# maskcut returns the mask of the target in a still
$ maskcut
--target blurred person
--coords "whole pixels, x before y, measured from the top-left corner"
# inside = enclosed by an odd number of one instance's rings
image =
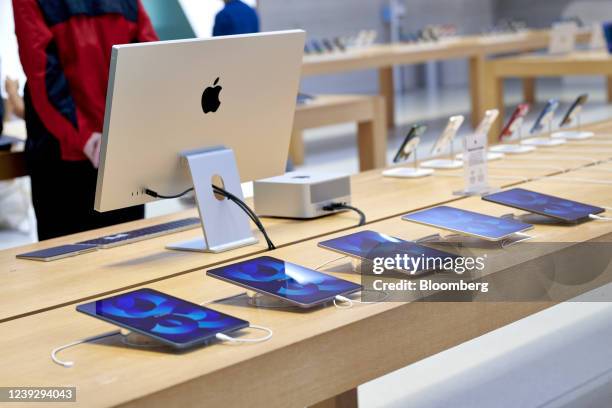
[[[96,213],[94,203],[111,52],[112,45],[159,40],[140,0],[89,1],[75,0],[13,0],[15,27],[21,62],[27,78],[24,95],[26,125],[27,129],[26,160],[32,183],[32,198],[37,219],[39,240],[47,239],[143,218],[145,206],[141,206],[105,213]]]
[[[240,0],[224,0],[225,6],[216,16],[213,32],[213,36],[222,36],[242,34],[255,33],[260,32],[260,27],[259,18],[255,9],[254,9]]]
[[[0,137],[3,133],[3,131],[4,119],[5,115],[4,102],[2,97],[0,93]]]
[[[23,98],[19,95],[19,81],[11,78],[7,77],[5,81],[5,89],[7,93],[8,97],[8,104],[12,113],[19,118],[25,119],[25,107]]]

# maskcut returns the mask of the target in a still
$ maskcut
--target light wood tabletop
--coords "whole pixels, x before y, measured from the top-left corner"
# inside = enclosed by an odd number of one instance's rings
[[[209,267],[266,251],[262,237],[257,232],[260,244],[220,254],[206,254],[170,251],[164,248],[167,244],[193,238],[201,233],[199,229],[182,232],[110,249],[102,250],[72,258],[46,263],[16,259],[17,254],[117,233],[195,215],[195,210],[177,214],[120,225],[21,247],[0,251],[0,279],[4,283],[0,287],[0,322],[78,302],[186,273],[204,267]],[[427,207],[455,201],[462,198],[453,194],[464,187],[462,170],[440,171],[427,179],[398,179],[382,177],[380,169],[359,174],[352,177],[353,204],[364,211],[369,222],[375,222]],[[556,148],[542,149],[528,155],[510,156],[490,164],[491,184],[498,187],[506,187],[579,168],[612,158],[612,151],[594,151],[587,153],[576,153],[571,146],[561,146]],[[270,237],[280,247],[355,227],[357,220],[356,214],[347,212],[310,221],[267,218],[263,220]],[[612,129],[612,122],[592,125],[598,130]]]
[[[116,406],[143,407],[180,406],[265,406],[270,407],[309,406],[345,393],[366,382],[552,306],[562,299],[567,299],[612,281],[612,268],[608,268],[588,281],[574,282],[554,281],[548,289],[558,297],[554,301],[502,302],[417,302],[364,304],[341,310],[329,306],[306,312],[256,308],[249,306],[244,298],[212,304],[213,308],[273,329],[276,334],[269,342],[251,345],[217,344],[182,353],[174,353],[166,350],[127,348],[116,336],[93,344],[85,344],[63,352],[61,358],[75,361],[75,366],[68,369],[55,365],[49,357],[51,349],[78,339],[110,331],[113,326],[76,312],[73,305],[3,323],[0,344],[5,354],[0,379],[2,385],[37,386],[75,386],[77,390],[77,406],[95,407]],[[205,276],[204,269],[147,286],[197,303],[221,298],[242,292],[239,288]],[[612,224],[595,221],[573,226],[538,225],[529,233],[535,237],[531,242],[552,243],[597,241],[609,243],[612,239]],[[576,186],[546,179],[524,184],[524,188],[599,205],[612,204],[612,190],[608,186],[584,183]],[[270,255],[313,268],[337,258],[337,254],[317,247],[318,240],[311,240],[274,251]],[[440,231],[394,218],[369,225],[365,228],[406,239],[414,239]],[[498,216],[508,212],[507,208],[472,197],[453,203],[456,207]],[[492,285],[520,276],[526,278],[534,275],[520,266],[492,271],[487,277]],[[356,282],[360,281],[347,259],[323,268],[328,273]],[[516,244],[527,249],[530,243]]]

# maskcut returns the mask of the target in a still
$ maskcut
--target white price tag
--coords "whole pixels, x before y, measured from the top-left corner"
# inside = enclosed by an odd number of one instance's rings
[[[487,137],[486,133],[481,133],[475,132],[465,137],[465,146],[463,155],[465,188],[465,192],[475,193],[489,189],[487,161]]]

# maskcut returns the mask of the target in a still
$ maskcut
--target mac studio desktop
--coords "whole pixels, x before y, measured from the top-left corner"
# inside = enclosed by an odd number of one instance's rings
[[[612,233],[609,137],[612,127],[609,91],[611,2],[541,0],[535,3],[506,0],[432,1],[313,0],[300,2],[273,0],[119,0],[115,2],[0,1],[0,89],[4,110],[0,152],[0,330],[6,354],[0,374],[0,402],[49,405],[59,401],[99,407],[131,405],[298,407],[608,407],[612,398],[610,237]],[[373,270],[400,253],[425,262],[436,252],[451,260],[479,260],[482,270],[421,268],[415,275],[400,267]],[[439,216],[440,212],[470,213],[489,234],[474,232],[474,225]],[[491,124],[485,112],[500,112]],[[415,222],[424,212],[433,218]],[[385,291],[370,286],[383,281]]]

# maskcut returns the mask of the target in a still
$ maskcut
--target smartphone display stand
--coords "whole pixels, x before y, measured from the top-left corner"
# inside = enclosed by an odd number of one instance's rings
[[[581,130],[581,116],[582,116],[581,112],[576,115],[576,119],[577,123],[576,130],[554,132],[551,137],[554,139],[573,140],[582,140],[589,139],[595,136],[595,133],[590,131],[585,131]]]
[[[417,156],[418,146],[415,146],[413,153],[413,167],[399,167],[391,169],[386,170],[382,173],[384,177],[401,178],[420,178],[429,176],[433,174],[435,170],[426,168],[422,168],[418,166],[418,161]]]
[[[448,159],[433,159],[422,163],[422,167],[432,169],[449,170],[454,169],[458,169],[464,166],[462,160],[456,160],[454,150],[454,137],[450,144],[450,153]]]
[[[197,206],[202,225],[203,237],[166,246],[168,249],[185,251],[218,253],[254,244],[258,242],[251,231],[249,219],[246,213],[232,201],[215,195],[212,185],[214,178],[219,177],[222,184],[222,188],[239,198],[243,199],[239,174],[233,150],[223,147],[216,148],[183,153],[182,157],[186,159],[190,172],[194,188]]]
[[[492,241],[486,240],[476,237],[455,233],[444,235],[438,233],[423,237],[414,242],[421,244],[428,243],[433,244],[437,243],[446,244],[453,244],[470,248],[503,249],[522,242],[532,239],[533,237],[527,234],[521,233],[513,234],[499,241]]]
[[[536,150],[536,146],[530,146],[522,145],[523,135],[523,125],[524,119],[520,117],[519,122],[516,126],[514,131],[510,138],[511,140],[518,139],[519,144],[500,144],[495,146],[489,147],[491,152],[507,154],[524,154],[532,152]]]
[[[548,131],[549,137],[540,136],[527,139],[525,139],[520,143],[527,146],[549,147],[553,147],[565,144],[567,140],[559,138],[554,138],[550,137],[553,133],[552,128],[552,120],[548,120]]]

